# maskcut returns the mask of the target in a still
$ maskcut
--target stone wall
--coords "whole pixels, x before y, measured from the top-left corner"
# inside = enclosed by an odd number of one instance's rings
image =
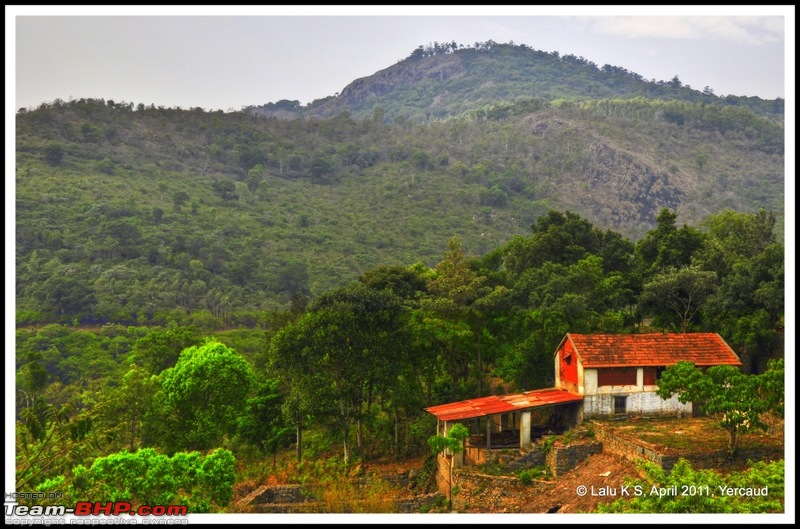
[[[253,493],[243,502],[250,506],[250,511],[258,513],[324,513],[330,507],[324,502],[311,500],[302,493],[301,485],[264,486]],[[427,494],[416,495],[412,497],[399,499],[395,498],[386,498],[383,502],[391,507],[392,512],[403,513],[420,513],[423,506],[432,502],[442,494],[436,492]],[[352,502],[356,507],[360,501],[355,498]],[[369,500],[371,504],[375,504],[375,500]]]
[[[602,442],[604,451],[620,455],[631,460],[643,459],[655,463],[669,472],[680,457],[688,460],[694,469],[707,468],[715,468],[729,465],[731,462],[725,450],[696,455],[692,454],[677,456],[660,453],[656,447],[648,445],[641,441],[636,441],[620,435],[607,425],[599,423],[595,423],[596,438]],[[739,449],[733,459],[734,462],[746,462],[750,460],[773,460],[783,458],[784,454],[783,450],[775,447],[760,447],[751,449]]]
[[[581,462],[593,454],[601,453],[603,450],[603,443],[599,442],[586,442],[567,446],[553,446],[548,453],[546,459],[547,466],[554,477],[559,477],[575,467]]]
[[[259,489],[247,499],[247,504],[289,504],[306,502],[307,498],[302,494],[301,485],[284,485],[282,486],[277,486],[263,487]]]

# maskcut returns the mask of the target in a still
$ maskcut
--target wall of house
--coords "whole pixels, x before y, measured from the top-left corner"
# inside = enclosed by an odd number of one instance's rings
[[[653,415],[673,415],[690,416],[692,412],[692,403],[679,403],[676,395],[666,401],[653,392],[639,392],[626,394],[608,394],[585,396],[583,402],[582,419],[594,417],[606,416],[615,414],[615,397],[620,396],[626,397],[625,408],[625,413],[630,414]]]
[[[645,384],[645,371],[651,370],[651,368],[646,368],[638,367],[636,375],[636,385],[599,385],[598,368],[589,368],[583,369],[583,383],[584,395],[625,395],[640,392],[655,392],[659,387],[654,384]],[[652,376],[647,376],[648,382],[652,379]]]
[[[556,387],[562,388],[574,392],[579,392],[580,381],[579,376],[579,359],[573,349],[572,344],[569,340],[566,340],[555,356],[556,368],[556,377],[557,383]]]

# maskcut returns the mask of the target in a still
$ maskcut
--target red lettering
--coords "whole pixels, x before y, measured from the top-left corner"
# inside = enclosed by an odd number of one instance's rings
[[[168,507],[166,514],[169,515],[186,515],[188,511],[187,506],[173,505]]]
[[[74,514],[77,516],[89,516],[92,512],[92,508],[93,504],[90,502],[77,502],[74,509]]]
[[[92,515],[96,516],[100,514],[111,515],[113,511],[114,507],[114,502],[109,502],[102,504],[99,502],[95,502],[93,512],[92,510]]]
[[[158,516],[163,516],[166,512],[166,506],[157,505],[152,508],[151,513],[152,514]]]
[[[126,502],[117,502],[114,506],[113,515],[117,515],[131,511],[132,504]]]

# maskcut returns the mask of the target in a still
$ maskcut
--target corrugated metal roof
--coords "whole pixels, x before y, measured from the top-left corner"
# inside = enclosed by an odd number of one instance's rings
[[[545,389],[533,390],[520,393],[489,396],[429,407],[425,410],[436,416],[439,420],[448,421],[467,419],[484,416],[523,410],[536,407],[580,401],[584,398],[579,394],[556,388],[547,388]]]
[[[698,366],[729,365],[740,366],[741,360],[718,333],[652,334],[568,334],[564,337],[571,341],[583,366],[593,368],[602,367],[645,366],[668,366],[681,361],[691,362]]]

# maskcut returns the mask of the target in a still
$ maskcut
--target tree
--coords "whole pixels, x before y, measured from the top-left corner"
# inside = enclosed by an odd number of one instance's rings
[[[262,164],[255,164],[247,173],[247,177],[245,178],[245,182],[250,192],[253,193],[258,189],[261,182],[264,176],[265,171]]]
[[[165,408],[168,430],[165,434],[167,447],[173,448],[205,450],[217,446],[225,435],[235,433],[239,412],[244,408],[254,382],[254,375],[250,364],[232,349],[217,341],[209,340],[204,344],[185,349],[174,367],[166,369],[161,375],[161,403]]]
[[[428,443],[433,453],[437,455],[441,454],[449,458],[448,498],[449,506],[452,507],[452,472],[454,464],[454,455],[463,451],[465,441],[469,436],[469,430],[462,424],[456,422],[445,435],[436,435],[429,438]]]
[[[276,467],[276,458],[278,449],[286,445],[289,440],[292,430],[285,420],[281,412],[282,402],[281,396],[278,390],[278,381],[274,379],[267,379],[258,384],[253,396],[247,400],[244,412],[238,419],[238,430],[243,439],[255,445],[271,454],[273,458],[273,471]]]
[[[646,234],[637,244],[635,250],[644,277],[648,277],[667,268],[687,266],[691,264],[692,256],[703,247],[705,234],[694,228],[684,225],[680,230],[676,226],[677,214],[664,207],[656,218],[657,226]]]
[[[145,336],[137,340],[134,345],[133,352],[137,363],[145,368],[152,374],[159,374],[164,370],[175,365],[182,350],[201,343],[201,339],[194,327],[176,326],[165,329],[157,328],[152,330]]]
[[[476,360],[475,365],[480,365],[480,331],[479,326],[483,322],[475,306],[476,301],[491,291],[485,284],[487,279],[473,270],[474,259],[468,259],[462,251],[461,242],[458,237],[452,237],[449,241],[442,261],[438,263],[429,278],[428,288],[433,296],[421,302],[421,313],[415,319],[416,333],[420,341],[427,341],[441,352],[442,358],[449,366],[451,378],[451,398],[457,401],[459,379],[467,377],[470,353],[475,352]],[[476,380],[482,378],[478,371]]]
[[[55,491],[60,489],[73,501],[129,502],[134,505],[186,505],[190,512],[211,512],[228,505],[233,497],[233,485],[236,479],[236,461],[230,450],[219,448],[204,457],[197,451],[191,453],[181,452],[169,457],[149,447],[135,452],[120,452],[96,459],[89,469],[80,464],[72,470],[72,479],[68,482],[62,477],[47,481],[38,488],[42,491]]]
[[[180,211],[182,206],[189,202],[190,196],[184,191],[180,191],[173,194],[173,200],[174,206],[176,211]]]
[[[58,144],[51,144],[46,147],[44,151],[45,155],[45,161],[52,166],[56,166],[60,165],[63,159],[64,151],[63,147]]]
[[[108,175],[112,174],[114,169],[114,163],[110,158],[105,158],[98,163],[97,168],[99,171]]]
[[[685,333],[690,322],[716,288],[716,276],[714,272],[700,270],[696,267],[687,266],[678,269],[670,267],[666,272],[658,274],[649,282],[645,284],[639,300],[642,311],[649,311],[667,322],[677,322],[681,331]]]
[[[120,430],[120,436],[127,440],[128,447],[131,452],[135,451],[137,441],[140,436],[141,424],[151,405],[157,389],[156,377],[147,372],[144,368],[138,367],[134,363],[123,377],[120,385],[112,389],[107,389],[100,394],[96,409],[101,420]]]
[[[658,386],[657,394],[663,399],[668,399],[677,393],[680,403],[690,402],[701,407],[704,412],[714,417],[729,434],[728,454],[732,456],[736,452],[739,435],[755,430],[765,430],[767,426],[762,419],[766,413],[782,413],[784,398],[784,360],[771,361],[768,371],[760,375],[745,375],[736,367],[728,365],[721,365],[710,367],[705,372],[692,363],[684,361],[676,363],[665,370],[656,382]]]
[[[395,357],[403,347],[398,347],[402,325],[402,306],[398,298],[388,290],[375,291],[359,283],[322,295],[311,306],[308,313],[276,334],[271,344],[270,357],[271,367],[280,373],[294,395],[291,400],[298,404],[298,409],[309,409],[302,403],[313,402],[313,416],[322,421],[326,421],[331,430],[342,437],[344,462],[349,464],[351,449],[351,429],[355,421],[358,447],[362,448],[362,424],[373,393],[390,379],[397,364]]]

